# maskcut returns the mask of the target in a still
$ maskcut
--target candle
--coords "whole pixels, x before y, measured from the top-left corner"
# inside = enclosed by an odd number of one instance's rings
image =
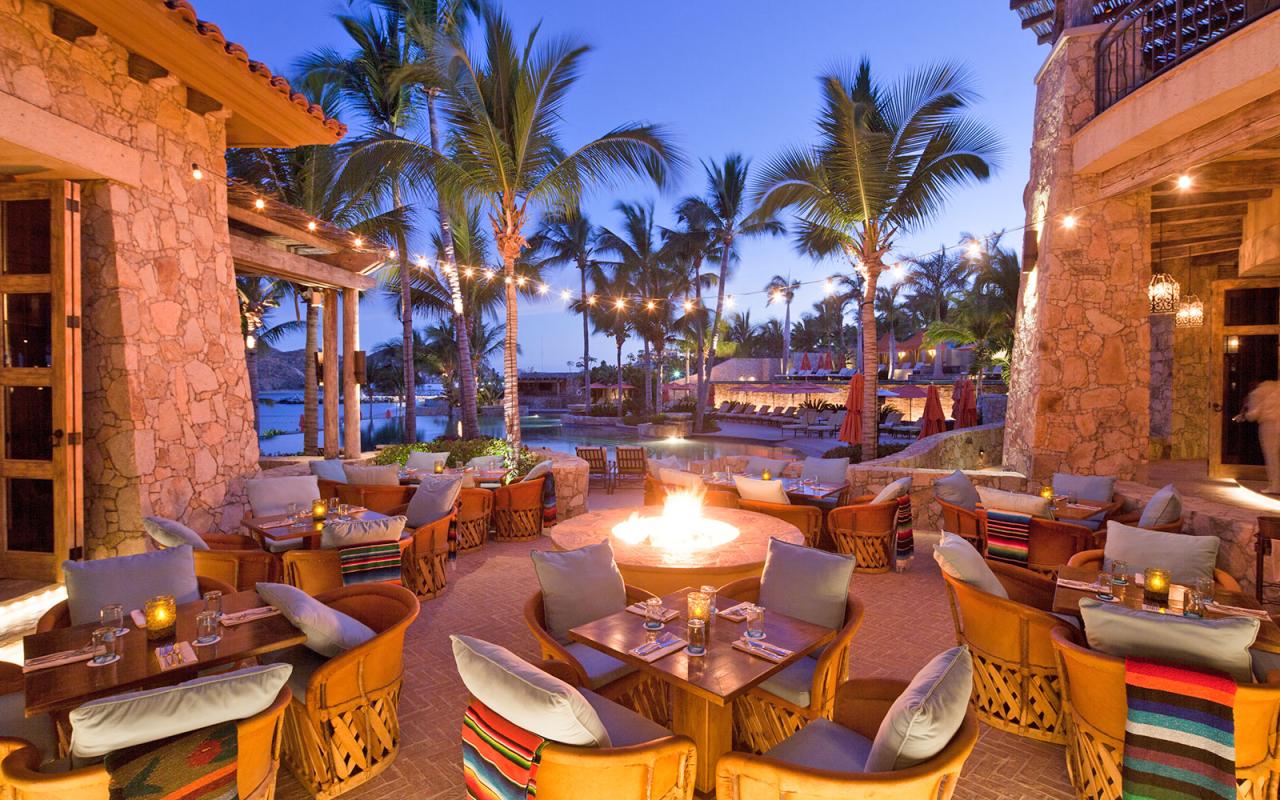
[[[147,639],[160,639],[169,637],[173,634],[176,623],[176,605],[175,598],[171,595],[158,595],[147,600],[144,606]]]
[[[311,510],[313,521],[322,522],[326,519],[328,509],[325,501],[321,499],[317,499],[313,502]]]
[[[1040,496],[1045,499],[1053,499],[1053,490],[1051,486],[1045,485],[1040,491]]]
[[[443,474],[444,470],[444,463],[440,461],[436,461],[434,467],[434,472],[437,474]]]
[[[766,467],[762,472],[761,476],[763,480],[770,480],[772,476],[770,471]]]
[[[688,619],[693,620],[695,619],[705,621],[709,620],[710,614],[710,596],[704,592],[694,591],[687,594]]]
[[[1146,604],[1164,607],[1168,605],[1170,584],[1170,575],[1168,571],[1160,568],[1145,568],[1144,573],[1144,600]]]

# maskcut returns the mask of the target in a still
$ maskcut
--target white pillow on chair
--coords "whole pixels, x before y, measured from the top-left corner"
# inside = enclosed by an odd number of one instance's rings
[[[370,519],[355,519],[344,521],[328,522],[322,527],[320,549],[332,549],[399,540],[405,531],[406,521],[405,515]]]
[[[790,505],[790,500],[785,491],[781,480],[765,480],[735,475],[734,482],[741,499],[745,500]]]
[[[943,531],[939,542],[934,548],[934,559],[942,570],[952,577],[994,596],[1008,600],[1008,593],[982,556],[970,542],[956,534]]]
[[[306,647],[323,656],[330,658],[370,640],[376,635],[374,631],[357,619],[330,607],[291,585],[272,583],[258,583],[255,588],[260,596],[307,636]]]
[[[199,600],[201,596],[195,573],[193,550],[188,544],[142,554],[84,561],[65,561],[63,565],[69,613],[73,625],[98,621],[101,606],[110,603],[120,603],[126,611],[143,608],[147,599],[157,595],[173,595],[178,604]]]
[[[407,505],[405,513],[408,526],[415,529],[436,521],[452,513],[464,482],[464,476],[459,474],[447,475],[432,475],[423,475],[421,482]]]
[[[875,497],[870,504],[879,504],[897,500],[900,498],[909,494],[912,487],[912,478],[908,475],[893,481],[886,485]]]
[[[197,532],[179,521],[157,516],[148,516],[143,518],[143,524],[144,530],[153,541],[166,548],[187,545],[191,546],[193,550],[210,550],[209,545]]]
[[[813,479],[820,483],[834,485],[844,485],[847,481],[847,470],[850,462],[848,458],[835,458],[831,459],[808,457],[803,461],[801,479]]]
[[[450,452],[433,452],[413,451],[409,453],[405,467],[411,469],[433,472],[437,463],[443,465],[447,462]]]
[[[1220,542],[1216,536],[1205,536],[1149,530],[1109,521],[1107,527],[1107,537],[1104,547],[1104,565],[1108,570],[1116,559],[1126,561],[1133,573],[1149,567],[1160,567],[1169,571],[1172,582],[1192,586],[1197,578],[1213,578]]]
[[[787,465],[791,462],[786,459],[774,459],[756,456],[748,457],[744,470],[748,475],[757,476],[761,475],[765,469],[769,470],[773,477],[780,477]]]
[[[1000,510],[1025,514],[1035,517],[1053,520],[1052,505],[1049,499],[1034,495],[1007,491],[979,485],[976,489],[984,508],[988,510]]]
[[[317,478],[342,484],[347,482],[343,461],[335,459],[309,461],[310,472]]]
[[[1172,523],[1181,518],[1182,514],[1182,497],[1173,484],[1168,484],[1156,492],[1145,506],[1137,524],[1138,528],[1151,528]]]
[[[521,480],[521,482],[529,482],[542,477],[552,472],[553,462],[550,460],[545,460],[536,464]]]
[[[313,475],[307,476],[288,476],[250,479],[246,481],[246,489],[253,516],[260,517],[282,515],[286,513],[290,504],[309,507],[312,502],[320,497],[317,478]]]
[[[973,685],[972,657],[967,646],[962,645],[939,654],[918,672],[904,692],[896,699],[883,719],[873,742],[865,767],[866,772],[886,772],[907,769],[932,759],[948,745],[962,724],[968,708]]]
[[[681,470],[663,467],[659,471],[659,481],[666,485],[676,486],[697,491],[702,491],[705,484],[699,475]]]
[[[395,486],[399,485],[399,467],[395,465],[347,465],[343,466],[348,483],[359,485],[376,485]]]
[[[1082,598],[1079,606],[1090,648],[1110,655],[1164,661],[1195,669],[1226,672],[1239,682],[1252,682],[1253,670],[1250,649],[1258,634],[1261,621],[1252,617],[1226,617],[1215,619],[1200,619],[1135,610],[1090,598]]]
[[[855,566],[855,558],[790,543],[774,538],[769,541],[759,589],[759,603],[766,608],[821,626],[838,630],[844,626],[848,592]]]
[[[598,543],[567,551],[531,551],[530,556],[542,591],[545,621],[548,630],[560,643],[569,643],[569,629],[623,610],[627,604],[625,583],[617,566],[609,539]]]

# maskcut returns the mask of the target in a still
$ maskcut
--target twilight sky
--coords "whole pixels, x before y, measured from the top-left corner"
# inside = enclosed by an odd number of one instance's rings
[[[854,62],[865,54],[882,81],[935,61],[960,61],[969,67],[984,98],[977,111],[1004,136],[1005,153],[998,173],[986,184],[956,192],[944,213],[927,228],[900,239],[899,253],[907,255],[959,242],[961,232],[979,234],[1018,227],[1023,221],[1021,195],[1027,176],[1034,96],[1033,76],[1048,53],[1020,24],[1004,0],[801,0],[785,4],[752,0],[507,0],[505,6],[521,38],[540,20],[543,37],[570,34],[593,46],[566,110],[565,145],[571,148],[624,122],[649,121],[667,124],[693,162],[676,189],[664,195],[641,183],[589,198],[586,207],[594,223],[616,226],[615,201],[655,198],[660,224],[672,224],[670,209],[679,197],[703,190],[703,174],[696,160],[739,151],[763,164],[784,146],[811,141],[818,106],[817,75],[832,65]],[[347,9],[347,0],[200,0],[197,10],[274,71],[289,73],[300,54],[322,45],[349,49],[331,14]],[[521,368],[561,370],[581,354],[581,325],[552,294],[547,300],[520,301]],[[743,241],[729,292],[759,291],[773,274],[789,274],[800,280],[817,280],[842,268],[835,262],[820,264],[795,254],[788,239]],[[400,333],[390,302],[374,292],[362,304],[361,343],[366,350]],[[756,322],[783,312],[757,295],[738,302]],[[822,297],[817,284],[798,292],[792,317]],[[553,286],[577,286],[576,271],[562,270],[549,276]],[[593,356],[613,357],[612,343],[601,336],[592,338]],[[1005,242],[1021,242],[1016,231]],[[355,131],[360,121],[346,120]]]

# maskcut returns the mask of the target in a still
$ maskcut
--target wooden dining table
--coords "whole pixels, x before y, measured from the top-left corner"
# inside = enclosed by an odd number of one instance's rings
[[[838,495],[846,488],[847,484],[807,483],[798,478],[790,477],[779,478],[782,484],[784,492],[792,499],[799,500],[825,500]],[[723,473],[719,475],[704,476],[703,480],[708,487],[725,490],[736,490],[736,485],[731,474],[725,478]]]
[[[1062,498],[1056,498],[1053,504],[1054,519],[1071,522],[1086,520],[1101,513],[1112,513],[1118,510],[1122,505],[1121,501],[1105,502],[1080,499],[1072,501]]]
[[[264,544],[272,543],[277,545],[299,540],[304,540],[304,549],[319,549],[322,532],[326,521],[314,521],[309,518],[298,520],[291,520],[287,514],[258,517],[247,517],[242,520],[242,525]],[[386,519],[387,515],[365,509],[361,509],[347,514],[351,520],[369,520]]]
[[[746,625],[718,617],[710,624],[706,654],[693,657],[682,648],[651,663],[629,652],[661,634],[643,627],[643,617],[625,610],[569,630],[570,638],[639,668],[672,686],[672,731],[693,739],[697,753],[696,789],[704,793],[714,793],[716,764],[720,757],[733,748],[733,700],[835,638],[836,631],[769,610],[765,616],[765,642],[793,651],[791,656],[779,663],[735,649],[731,644],[745,633]],[[680,616],[666,624],[664,630],[686,639],[687,593],[693,589],[683,589],[662,597],[664,607],[680,611]],[[723,609],[736,605],[738,601],[717,595],[717,607]]]
[[[83,661],[28,672],[23,675],[26,716],[69,710],[91,700],[130,691],[177,683],[195,677],[199,671],[303,644],[308,637],[280,614],[232,626],[219,626],[220,641],[207,646],[194,646],[196,635],[196,615],[205,608],[202,599],[177,606],[176,633],[167,639],[148,640],[144,629],[136,628],[126,612],[125,626],[130,631],[116,640],[122,658],[112,664],[94,667]],[[99,623],[92,622],[30,635],[23,638],[24,659],[85,647]],[[156,647],[183,641],[192,643],[197,662],[164,670],[156,654]],[[254,590],[247,590],[222,596],[222,610],[227,613],[268,605]]]

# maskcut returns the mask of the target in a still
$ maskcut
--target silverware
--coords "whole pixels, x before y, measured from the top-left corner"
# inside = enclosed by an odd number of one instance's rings
[[[94,644],[89,644],[77,649],[47,654],[29,659],[24,662],[26,666],[30,667],[50,662],[92,653],[95,649]]]
[[[782,649],[757,640],[746,639],[748,647],[759,650],[778,658],[784,658],[789,657],[791,653]]]
[[[669,646],[675,642],[675,637],[669,633],[665,633],[653,641],[640,646],[636,648],[632,651],[635,655],[640,656],[646,655]]]

